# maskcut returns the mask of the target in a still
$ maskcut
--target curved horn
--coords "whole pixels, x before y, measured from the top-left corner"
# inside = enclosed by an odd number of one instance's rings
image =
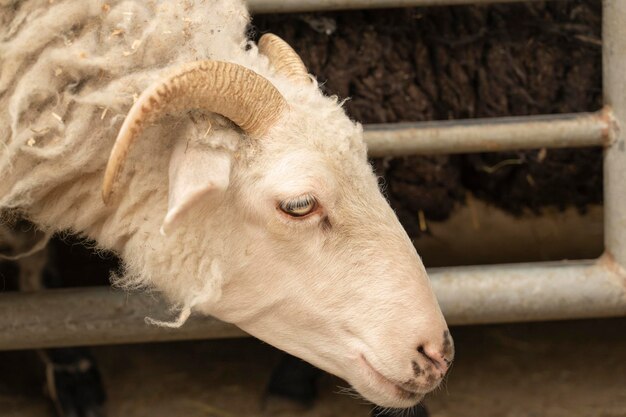
[[[268,33],[263,35],[258,42],[258,46],[259,52],[268,57],[272,65],[277,72],[298,82],[307,83],[311,82],[307,69],[298,54],[293,50],[289,44],[279,37],[273,34]]]
[[[119,132],[106,167],[102,190],[103,202],[108,203],[121,174],[126,159],[131,147],[142,132],[146,124],[156,119],[165,112],[173,112],[196,108],[220,114],[231,120],[250,136],[258,137],[263,136],[278,119],[287,106],[285,99],[269,81],[255,72],[236,64],[218,61],[200,61],[184,65],[165,79],[154,84],[145,90],[131,108]]]

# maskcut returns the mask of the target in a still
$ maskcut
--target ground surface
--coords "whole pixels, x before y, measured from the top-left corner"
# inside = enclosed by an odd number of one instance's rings
[[[444,387],[426,401],[434,417],[626,417],[626,319],[589,321],[466,327],[453,329],[458,350],[457,359]],[[109,396],[109,417],[201,417],[262,416],[347,417],[366,416],[370,407],[357,400],[335,393],[344,382],[325,375],[320,381],[321,397],[313,408],[305,411],[284,409],[272,412],[263,411],[263,392],[272,367],[278,358],[277,350],[251,339],[225,341],[193,342],[94,348],[94,352],[100,363]],[[41,394],[42,371],[37,364],[35,354],[30,352],[2,352],[0,356],[0,417],[47,417],[53,415]]]

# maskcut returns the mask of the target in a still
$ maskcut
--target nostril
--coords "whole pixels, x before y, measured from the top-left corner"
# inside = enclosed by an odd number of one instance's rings
[[[423,345],[419,345],[417,349],[418,353],[419,353],[426,358],[429,362],[433,363],[436,367],[439,367],[439,363],[426,353]]]
[[[449,363],[446,359],[442,358],[444,362],[444,363],[434,358],[434,357],[425,351],[424,345],[419,345],[417,349],[417,352],[421,355],[438,369],[442,369],[443,367],[444,373],[447,368],[449,364]]]

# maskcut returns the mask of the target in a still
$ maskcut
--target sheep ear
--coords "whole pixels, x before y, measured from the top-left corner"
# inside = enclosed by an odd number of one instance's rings
[[[169,184],[168,211],[164,219],[161,229],[161,234],[165,235],[174,229],[192,207],[198,203],[204,204],[213,199],[220,198],[229,185],[229,181],[231,165],[231,157],[229,152],[222,149],[214,149],[205,145],[189,143],[181,140],[175,147],[169,163]]]

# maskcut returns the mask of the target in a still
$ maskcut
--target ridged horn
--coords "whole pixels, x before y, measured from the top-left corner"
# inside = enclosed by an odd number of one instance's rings
[[[268,57],[273,68],[279,73],[297,82],[306,83],[311,82],[307,69],[300,57],[287,42],[274,34],[268,33],[260,37],[258,44],[258,48],[260,53]]]
[[[183,65],[163,80],[156,83],[146,89],[132,107],[125,119],[117,137],[107,164],[102,189],[102,197],[105,204],[109,202],[123,170],[128,153],[146,125],[166,112],[176,112],[188,109],[199,109],[220,114],[231,120],[250,136],[261,137],[272,127],[288,105],[280,92],[266,79],[253,71],[239,65],[226,62],[206,60]]]

